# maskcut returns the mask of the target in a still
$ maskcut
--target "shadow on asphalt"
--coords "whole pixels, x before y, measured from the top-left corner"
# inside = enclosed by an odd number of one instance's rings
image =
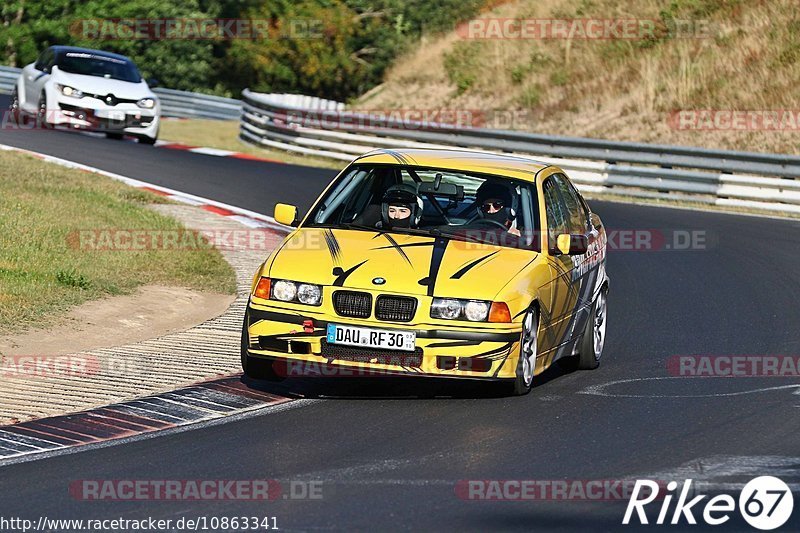
[[[354,377],[318,377],[290,378],[280,382],[257,380],[242,375],[242,383],[255,390],[286,397],[347,400],[352,399],[400,400],[407,399],[476,399],[512,397],[511,382],[482,381],[478,379],[451,379],[436,377],[396,376]],[[532,393],[536,393],[554,379],[567,374],[558,365],[554,365],[536,377]]]

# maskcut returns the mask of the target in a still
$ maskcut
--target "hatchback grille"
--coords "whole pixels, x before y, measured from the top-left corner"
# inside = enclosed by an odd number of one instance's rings
[[[377,298],[376,303],[375,315],[379,319],[383,320],[407,322],[412,320],[416,309],[417,301],[415,298],[406,297],[386,296],[382,295]]]
[[[372,296],[368,293],[340,290],[333,293],[333,302],[336,313],[342,316],[360,318],[367,318],[371,315],[372,301]]]
[[[321,356],[329,360],[339,360],[362,363],[368,363],[372,362],[380,364],[408,367],[414,367],[418,368],[422,366],[423,356],[423,350],[419,347],[415,348],[414,352],[407,352],[381,349],[330,344],[324,339],[321,341]]]

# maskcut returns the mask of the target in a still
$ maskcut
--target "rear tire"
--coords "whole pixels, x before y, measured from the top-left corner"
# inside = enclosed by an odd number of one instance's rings
[[[261,380],[265,380],[273,382],[280,382],[284,380],[284,377],[280,376],[275,372],[272,360],[267,360],[255,358],[249,355],[248,350],[248,343],[249,337],[248,328],[249,318],[246,311],[243,324],[241,339],[241,364],[244,375],[252,379]]]
[[[538,337],[539,321],[538,310],[533,306],[526,314],[523,320],[523,326],[520,341],[520,350],[516,372],[516,376],[512,390],[514,395],[524,395],[529,393],[533,385],[533,380],[538,352]]]
[[[142,144],[151,145],[151,146],[155,144],[158,138],[154,138],[146,136],[139,136],[138,138],[138,142]]]

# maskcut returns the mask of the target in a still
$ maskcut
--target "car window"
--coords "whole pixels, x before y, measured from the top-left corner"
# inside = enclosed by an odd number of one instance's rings
[[[55,56],[54,51],[49,48],[42,53],[37,60],[35,67],[38,70],[43,71],[52,67],[54,62]]]
[[[558,192],[558,186],[552,176],[545,180],[543,187],[543,192],[545,204],[548,232],[548,244],[551,250],[555,248],[558,235],[570,232],[566,209]]]
[[[450,238],[538,250],[538,212],[538,196],[530,183],[515,181],[504,177],[479,174],[464,171],[395,165],[378,165],[356,164],[345,170],[308,216],[308,225],[332,227],[346,226],[359,230],[384,227],[381,206],[385,192],[391,187],[401,185],[414,192],[422,203],[418,221],[408,228],[408,232],[433,236],[445,235]],[[479,187],[487,182],[505,189],[511,202],[507,207],[514,214],[504,224],[488,223],[479,211],[476,195]]]
[[[558,190],[566,208],[566,215],[569,226],[569,232],[573,234],[587,234],[589,230],[588,225],[588,213],[573,187],[566,177],[560,173],[552,177],[558,186]]]
[[[67,52],[59,56],[58,65],[60,69],[70,73],[108,78],[135,83],[141,82],[141,77],[137,69],[130,61],[123,59],[87,52]]]

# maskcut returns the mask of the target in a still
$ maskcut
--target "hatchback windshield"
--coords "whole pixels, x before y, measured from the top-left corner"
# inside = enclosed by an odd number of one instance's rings
[[[137,83],[141,81],[141,77],[136,67],[129,61],[121,59],[97,54],[78,52],[67,52],[59,58],[57,64],[60,69],[66,72],[84,75],[102,77]]]
[[[315,227],[342,227],[359,230],[378,230],[457,239],[511,247],[538,249],[538,205],[535,188],[532,183],[495,176],[453,170],[391,165],[370,165],[356,164],[345,170],[309,215],[305,225]]]

